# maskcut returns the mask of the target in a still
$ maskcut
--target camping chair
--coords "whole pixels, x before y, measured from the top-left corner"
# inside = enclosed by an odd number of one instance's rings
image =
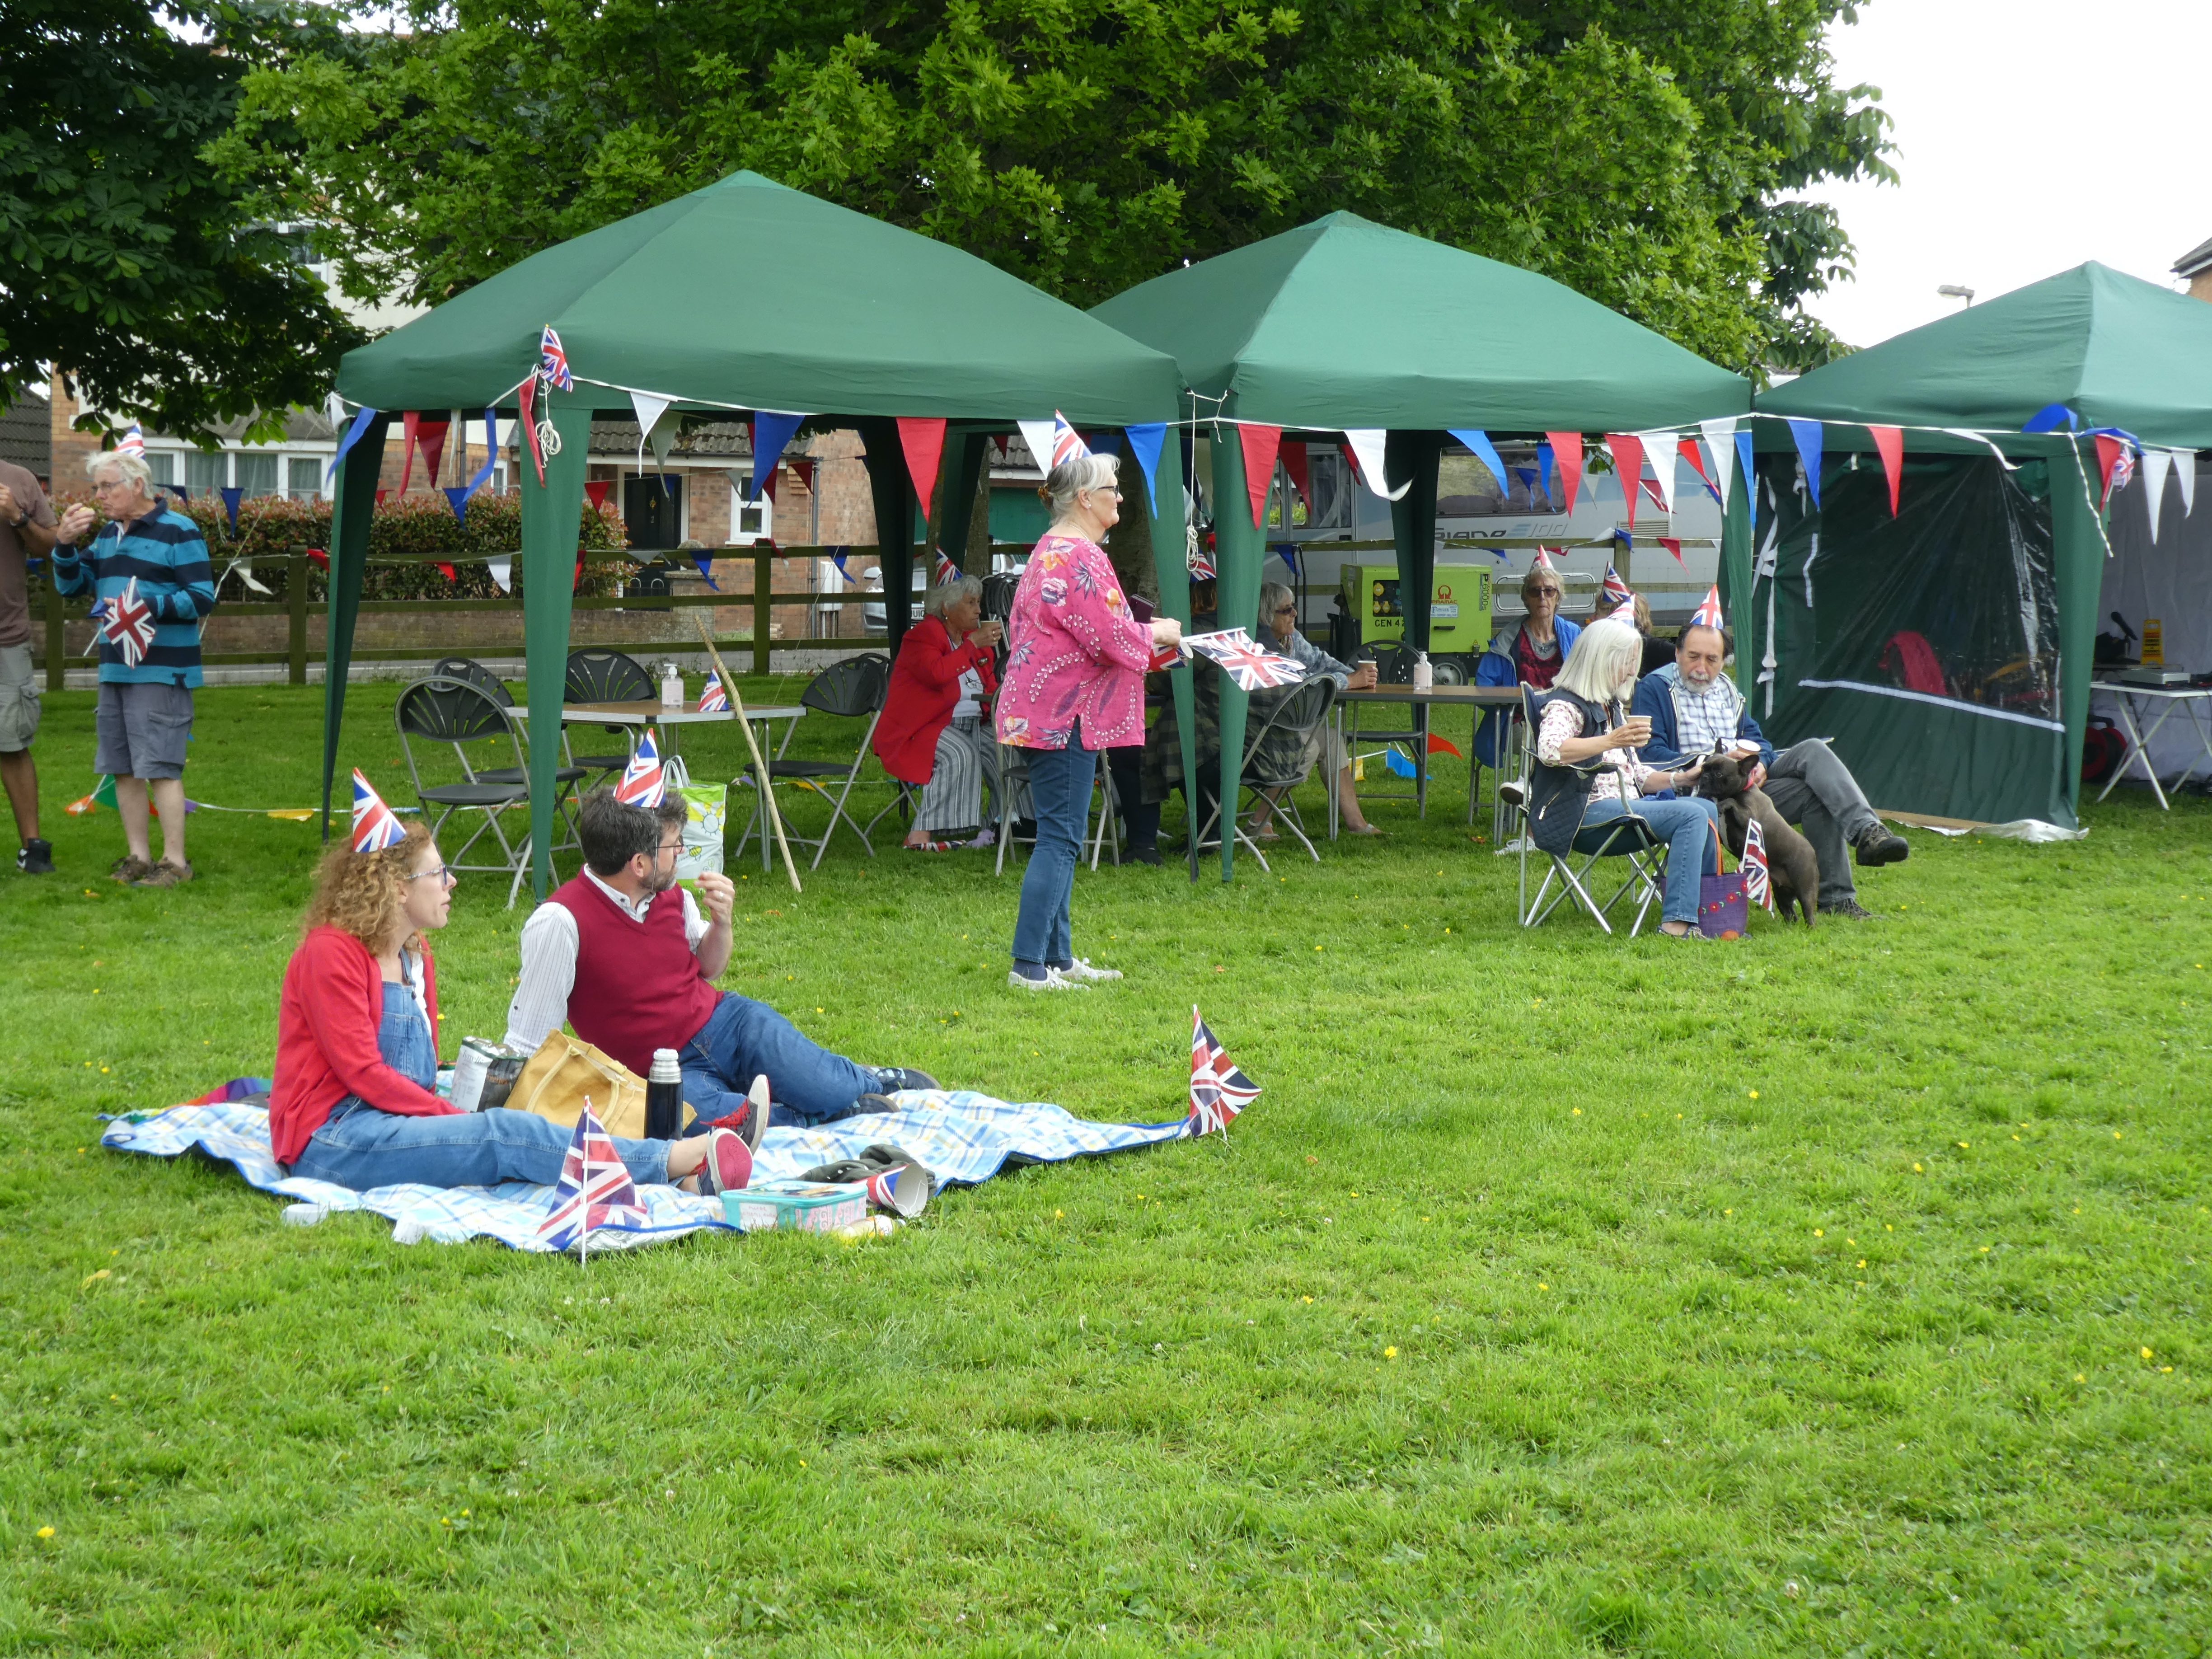
[[[395,707],[395,722],[409,774],[426,821],[435,836],[456,813],[481,812],[483,821],[461,846],[445,858],[449,870],[510,872],[510,908],[531,866],[532,841],[527,831],[511,842],[501,818],[507,810],[530,805],[530,786],[519,737],[501,705],[478,684],[448,677],[431,677],[404,687]],[[459,781],[426,784],[415,746],[418,741],[432,750],[450,745],[457,761]],[[498,863],[466,863],[467,854],[489,832],[503,855]],[[556,816],[558,819],[569,782],[556,784]],[[511,757],[514,765],[484,766],[484,760],[504,761]]]
[[[564,675],[564,696],[569,702],[659,702],[659,689],[646,669],[634,659],[619,651],[592,647],[570,652]],[[628,747],[619,755],[567,756],[569,765],[617,775],[626,768],[636,744],[632,727],[607,725],[605,732],[623,735]]]
[[[1346,735],[1347,756],[1356,755],[1362,738],[1407,748],[1414,763],[1414,787],[1410,793],[1388,790],[1362,792],[1362,800],[1389,799],[1415,799],[1418,817],[1425,818],[1429,764],[1426,751],[1431,709],[1425,705],[1412,706],[1413,729],[1364,730],[1358,726],[1365,704],[1352,703],[1351,726]],[[1411,685],[1417,653],[1408,646],[1395,644],[1379,647],[1374,653],[1379,684]]]
[[[1638,901],[1629,937],[1638,933],[1652,905],[1662,897],[1668,848],[1645,818],[1628,812],[1601,826],[1603,835],[1595,851],[1551,854],[1534,846],[1528,811],[1535,747],[1537,689],[1523,686],[1521,705],[1525,733],[1517,781],[1500,789],[1510,803],[1520,844],[1518,919],[1524,928],[1540,925],[1571,893],[1607,934],[1613,932],[1607,915],[1632,892]],[[1620,887],[1601,906],[1585,884],[1599,859],[1626,858],[1629,873]],[[1534,897],[1528,892],[1528,867],[1532,857],[1548,862]],[[1598,763],[1577,769],[1596,771]]]
[[[850,827],[871,858],[875,854],[866,829],[846,810],[848,800],[866,759],[888,690],[890,660],[881,653],[864,653],[842,660],[816,677],[800,697],[800,703],[813,713],[866,721],[850,762],[792,760],[783,757],[799,721],[790,722],[776,754],[767,762],[769,783],[786,781],[820,796],[831,805],[831,817],[818,840],[792,835],[787,820],[786,836],[790,842],[816,848],[811,868],[817,868],[840,821]],[[762,804],[756,792],[752,814],[735,854],[740,857],[757,827],[762,835],[765,859],[769,832],[763,818]],[[757,780],[750,770],[733,781],[758,790]]]
[[[994,804],[997,812],[997,843],[994,874],[1003,874],[1008,844],[1016,841],[1034,848],[1036,835],[1016,836],[1012,801],[1016,793],[1013,779],[1026,776],[1026,750],[1000,744],[1000,789]],[[1094,789],[1099,799],[1099,816],[1094,829],[1085,833],[1091,845],[1091,867],[1096,871],[1106,838],[1111,835],[1118,866],[1121,860],[1121,843],[1118,800],[1103,750],[1099,752]]]
[[[1326,719],[1337,691],[1334,680],[1327,675],[1314,675],[1291,694],[1282,698],[1247,745],[1241,770],[1241,799],[1234,804],[1237,840],[1251,851],[1264,870],[1271,869],[1263,853],[1243,826],[1246,805],[1265,798],[1271,804],[1271,817],[1285,823],[1317,864],[1321,860],[1291,799],[1291,791],[1304,781],[1304,769],[1296,764],[1311,732]],[[1219,822],[1224,804],[1218,801],[1199,833],[1200,851],[1219,847],[1219,841],[1206,839]]]

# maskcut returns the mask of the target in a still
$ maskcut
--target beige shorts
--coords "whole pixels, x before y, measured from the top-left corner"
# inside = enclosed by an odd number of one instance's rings
[[[0,647],[0,753],[12,754],[29,749],[38,729],[41,713],[41,699],[30,646],[27,643]]]

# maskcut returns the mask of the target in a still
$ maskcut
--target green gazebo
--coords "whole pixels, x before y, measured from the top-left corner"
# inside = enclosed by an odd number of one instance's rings
[[[1145,283],[1095,307],[1092,315],[1175,358],[1188,392],[1191,418],[1211,434],[1223,617],[1246,619],[1255,611],[1265,547],[1255,513],[1246,512],[1245,430],[1308,434],[1385,432],[1382,487],[1389,493],[1408,644],[1428,645],[1439,457],[1455,434],[1505,436],[1671,431],[1749,410],[1749,382],[1551,279],[1340,211],[1289,232]],[[1233,805],[1248,699],[1231,684],[1223,687],[1223,799]],[[1224,836],[1224,877],[1232,871],[1233,836]]]
[[[358,410],[338,470],[332,538],[324,795],[326,823],[340,744],[348,672],[386,422],[396,411],[455,409],[518,413],[526,389],[544,452],[542,479],[525,442],[520,469],[534,883],[545,891],[572,592],[590,422],[597,413],[751,411],[764,430],[858,428],[866,446],[893,646],[907,623],[916,494],[905,443],[926,422],[917,455],[942,435],[934,527],[957,566],[990,434],[1062,411],[1079,427],[1158,428],[1176,418],[1176,374],[1171,360],[964,252],[744,173],[535,255],[343,359],[337,391]],[[1188,619],[1180,451],[1164,443],[1152,493],[1165,608]],[[545,328],[556,330],[574,384],[568,390],[534,380]],[[1179,673],[1179,702],[1188,707],[1188,670]]]

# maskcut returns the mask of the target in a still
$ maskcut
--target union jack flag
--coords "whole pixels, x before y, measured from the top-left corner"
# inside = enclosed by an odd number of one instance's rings
[[[1191,1066],[1189,1133],[1194,1138],[1218,1129],[1225,1136],[1228,1126],[1261,1091],[1231,1060],[1200,1015],[1198,1006],[1194,1006],[1194,1029]]]
[[[1694,611],[1689,625],[1722,630],[1724,627],[1723,615],[1716,584]]]
[[[125,431],[118,441],[114,453],[119,456],[129,456],[143,459],[146,453],[144,437],[140,422],[133,422]]]
[[[649,1219],[630,1176],[586,1096],[576,1124],[549,1212],[538,1227],[538,1237],[557,1249],[585,1249],[591,1229],[615,1224],[627,1229],[643,1228]]]
[[[1186,566],[1192,580],[1210,580],[1217,579],[1218,572],[1211,554],[1201,547],[1194,546],[1188,551]]]
[[[710,677],[702,693],[697,706],[697,712],[703,714],[722,712],[729,709],[730,703],[726,690],[718,676]]]
[[[1774,908],[1769,863],[1763,833],[1756,818],[1748,821],[1741,867],[1747,900],[1765,907],[1771,914]]]
[[[651,809],[659,807],[665,795],[665,775],[653,733],[648,731],[641,737],[616,787],[616,799],[622,803]]]
[[[2136,473],[2136,465],[2133,450],[2123,445],[2116,456],[2111,471],[2106,493],[2106,501],[2114,493],[2125,490]]]
[[[1608,561],[1599,599],[1602,606],[1610,609],[1632,605],[1634,595],[1613,565]]]
[[[365,854],[384,850],[398,844],[404,837],[404,829],[362,773],[357,767],[353,773],[353,807],[351,843],[354,852]]]
[[[136,668],[155,641],[155,627],[150,606],[138,596],[137,578],[131,576],[122,592],[106,602],[100,624],[101,635],[118,651],[126,667]]]
[[[1218,664],[1241,688],[1249,692],[1263,689],[1295,685],[1305,678],[1305,671],[1296,660],[1266,651],[1255,642],[1243,628],[1190,636],[1185,643]]]
[[[541,359],[538,372],[552,387],[565,392],[573,392],[574,384],[563,347],[555,329],[549,324],[544,328],[541,342]]]
[[[1055,410],[1049,468],[1055,468],[1072,459],[1087,456],[1091,453],[1064,415]]]
[[[941,586],[959,580],[963,574],[949,557],[941,550],[937,553],[934,568],[934,578],[936,585]]]

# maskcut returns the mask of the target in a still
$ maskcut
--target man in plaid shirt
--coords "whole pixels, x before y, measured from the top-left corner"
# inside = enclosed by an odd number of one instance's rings
[[[215,607],[215,583],[207,545],[192,520],[165,507],[152,492],[149,471],[140,455],[112,452],[96,456],[88,466],[100,513],[79,504],[63,514],[52,557],[54,590],[65,596],[93,592],[103,606],[112,606],[133,583],[154,623],[154,639],[134,664],[119,645],[101,635],[95,769],[112,775],[128,848],[111,872],[118,881],[152,888],[170,888],[194,878],[185,852],[185,802],[181,780],[194,714],[192,692],[202,682],[199,625]],[[158,864],[150,859],[149,794],[162,827],[163,856]],[[82,552],[79,546],[100,522],[102,513],[108,520]]]

